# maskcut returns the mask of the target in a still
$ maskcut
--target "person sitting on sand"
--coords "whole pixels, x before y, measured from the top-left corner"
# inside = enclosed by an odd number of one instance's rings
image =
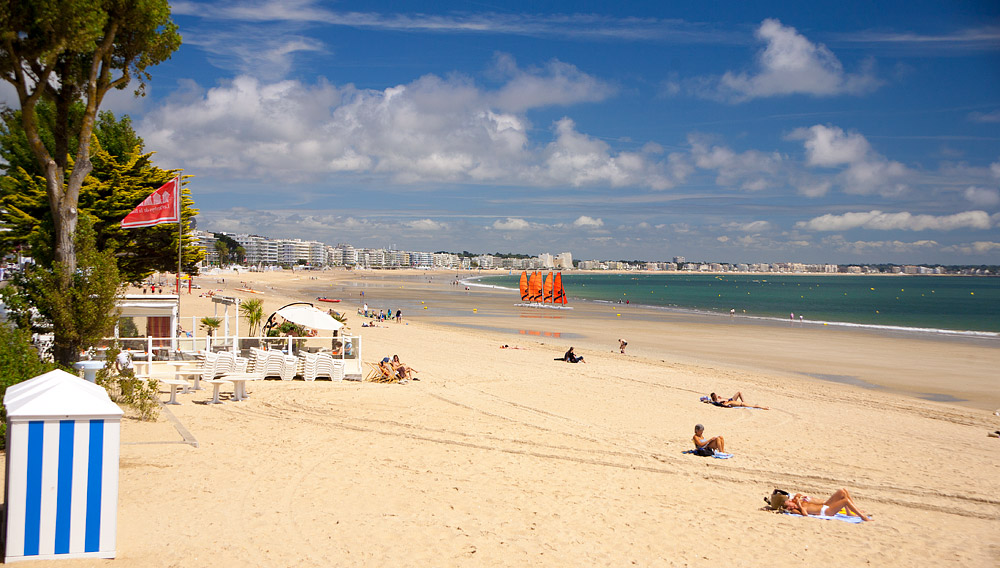
[[[574,348],[570,347],[564,355],[562,360],[567,362],[574,363],[585,362],[583,356],[578,356],[573,352]]]
[[[706,447],[719,452],[725,452],[725,444],[723,436],[716,436],[706,440],[703,436],[704,428],[703,424],[696,424],[695,426],[694,435],[692,439],[696,448],[701,449]]]
[[[812,515],[821,516],[835,516],[842,508],[859,517],[864,521],[872,520],[857,507],[848,491],[844,489],[840,489],[822,504],[805,495],[798,493],[783,504],[783,508],[790,513],[800,514],[804,516]]]
[[[410,367],[402,364],[398,356],[399,355],[394,355],[390,364],[395,371],[399,375],[400,379],[408,379],[419,380],[412,376],[416,371]]]
[[[706,401],[714,405],[722,407],[741,407],[762,409],[766,410],[769,408],[761,406],[745,403],[743,398],[741,392],[737,392],[734,396],[727,399],[723,399],[713,392],[710,395],[710,400]]]

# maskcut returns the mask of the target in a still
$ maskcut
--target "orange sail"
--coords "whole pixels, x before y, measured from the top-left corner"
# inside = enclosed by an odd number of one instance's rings
[[[561,272],[555,274],[553,288],[553,302],[556,303],[567,304],[567,299],[562,283]]]
[[[550,271],[548,275],[545,277],[543,289],[543,303],[551,303],[553,300],[553,285],[554,281],[552,272]]]
[[[541,295],[541,289],[540,274],[536,271],[532,273],[532,274],[529,280],[529,289],[528,300],[534,302],[540,301]]]
[[[528,279],[526,271],[522,271],[519,284],[521,299],[522,301],[526,301],[528,298]]]

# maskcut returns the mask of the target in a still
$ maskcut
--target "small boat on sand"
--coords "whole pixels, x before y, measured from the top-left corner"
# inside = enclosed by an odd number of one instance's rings
[[[324,297],[318,297],[317,301],[327,302],[336,303],[338,303],[342,301],[340,299],[336,299]]]

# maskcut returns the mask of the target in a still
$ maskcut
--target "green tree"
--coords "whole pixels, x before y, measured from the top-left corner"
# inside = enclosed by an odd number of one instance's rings
[[[80,191],[79,209],[94,216],[98,248],[115,250],[120,272],[125,281],[137,283],[154,271],[176,271],[178,230],[174,223],[137,229],[122,229],[120,220],[152,192],[176,175],[176,171],[158,169],[153,165],[150,153],[144,153],[143,140],[135,134],[128,116],[117,119],[111,112],[102,112],[94,132],[93,170]],[[7,231],[0,233],[0,242],[5,250],[24,245],[34,234],[51,242],[52,221],[44,181],[37,164],[24,160],[24,131],[20,124],[20,110],[3,112],[0,124],[0,157],[7,161],[6,175],[0,179],[0,223]],[[190,237],[189,224],[197,212],[186,188],[182,188],[182,222],[185,228],[184,235],[183,266],[186,272],[192,273],[204,254]],[[51,116],[51,104],[43,102],[37,105],[41,116]],[[76,103],[74,116],[82,115],[82,104]],[[48,135],[50,126],[44,122],[41,132]],[[37,258],[48,265],[53,258]]]
[[[44,174],[54,227],[53,255],[63,269],[62,285],[67,286],[76,265],[74,234],[78,217],[77,207],[80,189],[91,170],[90,153],[91,136],[100,105],[110,89],[126,89],[134,79],[138,82],[137,95],[141,95],[149,78],[148,68],[169,58],[181,42],[166,0],[48,0],[13,0],[2,4],[0,15],[0,76],[16,88],[27,145]],[[49,152],[40,135],[36,106],[43,97],[53,102],[55,113],[52,130],[54,151]],[[84,112],[77,129],[69,128],[72,103],[84,100]],[[76,140],[76,148],[71,162],[71,143]]]
[[[229,248],[226,243],[220,240],[214,242],[214,247],[217,253],[219,258],[219,263],[221,267],[229,262],[230,255]]]
[[[58,261],[49,266],[37,264],[17,274],[11,284],[2,290],[3,298],[13,320],[23,329],[38,330],[43,326],[54,330],[53,355],[57,363],[67,366],[76,360],[80,352],[95,345],[104,337],[110,334],[118,317],[115,300],[125,291],[113,253],[99,251],[96,246],[92,218],[84,213],[80,218],[75,237],[77,256],[77,267],[71,274],[69,287],[63,288],[62,281],[65,268]],[[33,243],[33,250],[43,251],[46,243]]]

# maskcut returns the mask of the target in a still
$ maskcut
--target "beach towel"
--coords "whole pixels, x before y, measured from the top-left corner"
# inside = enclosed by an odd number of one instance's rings
[[[734,456],[733,454],[716,452],[711,456],[717,459],[728,459]],[[695,454],[695,450],[688,450],[681,453],[688,454]]]
[[[864,522],[860,517],[841,513],[837,513],[836,515],[830,516],[808,515],[809,518],[827,519],[828,520],[834,519],[854,524],[858,524]],[[800,517],[804,516],[786,511],[782,514]]]

